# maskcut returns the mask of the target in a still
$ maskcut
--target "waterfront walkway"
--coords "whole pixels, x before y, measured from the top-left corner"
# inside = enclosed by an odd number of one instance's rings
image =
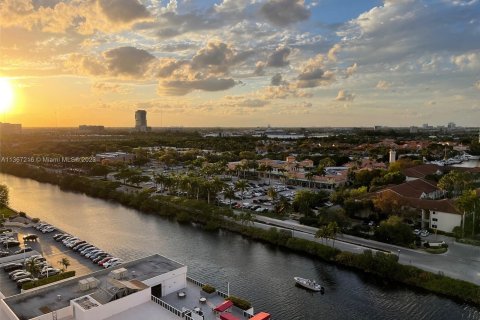
[[[370,249],[390,252],[399,255],[399,262],[405,265],[412,265],[427,271],[434,273],[442,273],[447,276],[454,278],[463,280],[480,285],[480,247],[471,246],[455,242],[453,238],[442,236],[437,237],[438,241],[445,241],[449,246],[448,252],[441,254],[431,254],[421,250],[416,250],[384,243],[343,234],[339,234],[335,242],[318,239],[314,237],[317,228],[302,225],[295,221],[289,220],[285,221],[258,215],[256,215],[254,225],[264,229],[274,226],[292,231],[295,237],[301,238],[333,246],[333,245],[340,250],[355,253],[362,253],[365,249]],[[424,239],[434,241],[435,237],[433,234]]]

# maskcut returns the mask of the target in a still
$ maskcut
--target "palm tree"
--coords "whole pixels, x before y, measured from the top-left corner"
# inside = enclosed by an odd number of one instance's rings
[[[282,216],[286,215],[291,208],[291,204],[287,198],[281,195],[279,201],[275,207],[275,209],[276,213]]]
[[[307,172],[305,175],[305,176],[307,179],[309,183],[308,187],[311,188],[311,182],[312,182],[315,175],[313,172]]]
[[[225,198],[230,200],[229,203],[231,209],[232,199],[235,199],[235,190],[233,188],[229,187],[224,190],[224,198]]]
[[[330,222],[327,226],[328,234],[331,239],[332,237],[333,243],[333,248],[335,245],[336,234],[340,232],[340,228],[337,223],[338,222],[332,221],[334,222]]]
[[[267,165],[266,164],[265,169],[268,173],[269,181],[269,185],[271,185],[271,174],[273,170],[273,167],[269,165]]]
[[[328,239],[328,230],[327,226],[321,226],[318,230],[315,235],[315,238],[321,238],[323,244],[323,239]]]
[[[29,259],[25,266],[26,270],[26,271],[30,272],[32,275],[36,276],[40,273],[41,269],[40,265],[37,263],[32,259]]]
[[[244,197],[244,193],[247,188],[248,185],[246,180],[238,180],[235,184],[236,189],[240,191],[241,193],[241,197],[243,203]]]
[[[71,264],[69,259],[65,257],[62,258],[62,259],[57,262],[59,264],[63,266],[62,271],[65,271]]]
[[[276,199],[277,199],[278,193],[274,188],[270,187],[267,191],[267,196],[270,197],[271,200],[274,204]]]

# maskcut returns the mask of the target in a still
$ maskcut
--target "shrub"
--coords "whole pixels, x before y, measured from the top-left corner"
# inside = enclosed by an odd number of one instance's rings
[[[190,217],[188,213],[184,211],[183,211],[176,214],[176,218],[179,223],[189,223],[191,221]]]
[[[20,212],[17,214],[21,217],[26,217],[26,213],[21,211],[22,212]]]
[[[33,223],[37,223],[41,220],[38,218],[33,218],[32,221]]]
[[[208,284],[206,284],[202,286],[202,290],[205,292],[210,294],[216,291],[216,288]]]
[[[76,272],[74,271],[67,271],[69,272],[64,272],[47,278],[39,279],[39,280],[23,284],[22,289],[26,290],[34,288],[45,285],[75,276]]]
[[[251,303],[246,300],[243,299],[235,296],[230,296],[225,300],[230,300],[235,306],[243,310],[247,310],[251,308]]]

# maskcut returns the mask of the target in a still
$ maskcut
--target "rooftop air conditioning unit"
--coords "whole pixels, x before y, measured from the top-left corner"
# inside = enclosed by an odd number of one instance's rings
[[[80,291],[85,291],[89,290],[89,281],[86,280],[88,279],[83,279],[78,282]]]

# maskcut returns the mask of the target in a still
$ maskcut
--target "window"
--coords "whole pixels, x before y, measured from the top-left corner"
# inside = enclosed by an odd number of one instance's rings
[[[432,214],[436,214],[435,210],[434,212],[433,210]]]
[[[432,225],[433,230],[434,229],[437,229],[437,225]]]
[[[436,218],[432,218],[432,221],[437,222],[439,220]]]

